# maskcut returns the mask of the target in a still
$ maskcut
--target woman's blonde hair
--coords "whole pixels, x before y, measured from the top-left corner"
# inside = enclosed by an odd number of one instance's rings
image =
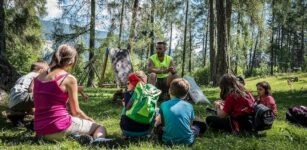
[[[77,54],[78,56],[76,49],[71,46],[67,45],[68,44],[64,44],[60,46],[59,47],[54,54],[51,61],[49,65],[51,71],[57,68],[60,68],[65,66],[70,65],[74,66],[77,60]]]

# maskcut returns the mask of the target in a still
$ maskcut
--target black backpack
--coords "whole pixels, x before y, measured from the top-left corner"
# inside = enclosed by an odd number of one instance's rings
[[[255,113],[253,121],[253,126],[255,131],[261,131],[269,129],[271,129],[275,118],[272,110],[266,106],[262,104],[256,104],[254,107],[254,113]]]
[[[289,108],[286,114],[286,117],[287,121],[288,121],[295,124],[300,125],[304,127],[307,127],[307,107],[305,106],[297,106],[295,107]]]

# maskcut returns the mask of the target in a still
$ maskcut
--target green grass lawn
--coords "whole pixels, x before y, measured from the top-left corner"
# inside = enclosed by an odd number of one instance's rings
[[[287,150],[289,149],[302,150],[307,149],[307,129],[290,124],[285,119],[285,113],[288,107],[299,105],[307,105],[307,89],[306,85],[307,81],[307,73],[300,74],[287,74],[271,77],[257,77],[246,79],[246,88],[251,91],[256,91],[256,83],[260,81],[267,81],[271,84],[274,98],[275,98],[278,108],[278,116],[272,129],[267,131],[265,137],[240,136],[222,133],[218,133],[208,130],[204,136],[197,138],[193,146],[189,147],[181,146],[174,146],[173,149],[223,149],[273,149],[278,150],[283,149]],[[134,140],[124,140],[121,135],[121,131],[119,127],[120,114],[122,106],[112,101],[112,95],[115,89],[86,89],[86,91],[89,95],[91,99],[87,103],[80,101],[81,108],[90,116],[94,118],[98,123],[102,124],[107,128],[109,136],[116,139],[118,142],[118,149],[169,149],[171,148],[161,144],[154,138]],[[8,123],[7,123],[5,118],[0,118],[0,125],[1,129],[0,134],[0,149],[73,149],[85,149],[90,148],[81,146],[75,141],[69,139],[55,143],[51,143],[35,140],[33,132],[29,132],[21,128],[14,128]],[[219,89],[203,87],[204,92],[211,101],[213,101],[219,98]],[[205,111],[206,105],[198,104],[194,106],[195,114],[203,118],[203,120],[206,116]],[[299,76],[299,82],[293,83],[291,90],[287,83],[287,78],[291,76]],[[0,111],[4,110],[6,106],[1,106]],[[105,147],[100,148],[105,149]]]

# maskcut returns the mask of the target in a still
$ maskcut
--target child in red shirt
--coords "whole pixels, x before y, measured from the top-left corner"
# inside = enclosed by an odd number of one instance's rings
[[[261,82],[260,82],[256,84],[258,95],[258,97],[256,101],[258,104],[262,104],[270,108],[273,112],[275,117],[277,116],[277,109],[275,101],[273,97],[272,96],[271,87],[269,83],[265,81]]]
[[[236,77],[230,74],[226,74],[221,78],[220,85],[220,90],[221,88],[220,97],[222,100],[215,101],[215,107],[217,111],[217,116],[209,116],[205,119],[209,128],[230,132],[238,133],[242,131],[252,131],[252,125],[249,119],[253,113],[253,107],[254,101],[251,94],[248,92],[246,90],[240,82],[236,78]]]

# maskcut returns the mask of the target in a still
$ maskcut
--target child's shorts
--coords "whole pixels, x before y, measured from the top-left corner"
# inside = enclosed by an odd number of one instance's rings
[[[34,106],[33,95],[30,93],[24,93],[15,100],[20,102],[10,108],[12,111],[19,112],[27,112],[31,111]]]
[[[43,138],[49,140],[53,141],[56,140],[61,140],[67,136],[71,135],[75,133],[81,134],[82,135],[86,134],[89,135],[93,135],[97,128],[101,126],[96,123],[92,122],[88,120],[83,119],[76,117],[72,117],[72,123],[69,128],[64,131],[57,133],[52,134],[44,136]]]
[[[163,94],[164,93],[168,93],[169,86],[168,88],[167,83],[167,78],[157,78],[157,83],[156,84],[157,88],[161,90]]]

